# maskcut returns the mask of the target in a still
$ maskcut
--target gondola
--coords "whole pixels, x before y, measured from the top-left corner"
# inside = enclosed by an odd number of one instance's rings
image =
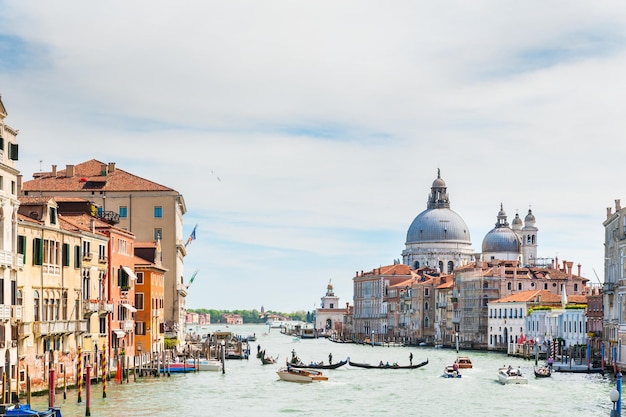
[[[288,363],[289,366],[295,368],[321,369],[336,369],[342,366],[348,364],[349,358],[348,359],[331,364],[318,363],[314,363],[306,364],[301,362],[295,363]]]
[[[383,364],[382,362],[378,365],[373,365],[365,363],[360,363],[349,361],[350,366],[362,368],[373,369],[414,369],[422,367],[428,364],[428,359],[420,363],[413,365],[404,365],[404,366],[396,364]]]
[[[274,364],[275,364],[278,357],[274,358],[270,356],[266,356],[265,351],[266,350],[262,350],[261,352],[260,350],[260,355],[257,355],[261,361],[263,365]]]
[[[540,366],[542,367],[536,368],[534,370],[535,377],[539,378],[543,378],[550,377],[551,375],[551,371],[549,367],[545,366]]]

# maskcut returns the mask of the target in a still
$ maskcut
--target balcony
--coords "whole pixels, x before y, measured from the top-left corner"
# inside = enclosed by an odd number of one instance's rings
[[[41,322],[34,322],[34,334],[39,336],[67,334],[85,332],[87,331],[87,320],[74,321],[63,321]]]
[[[20,339],[24,339],[32,334],[31,327],[31,323],[22,323],[18,324],[18,335]]]
[[[11,305],[4,304],[0,304],[0,321],[9,321],[11,318],[11,314],[12,310],[11,309]]]
[[[118,224],[120,220],[119,219],[119,214],[115,212],[111,211],[102,211],[103,212],[100,212],[98,218],[99,216],[100,220],[104,221],[112,225]]]
[[[0,268],[3,268],[12,267],[13,263],[13,256],[12,252],[3,250],[0,250]]]
[[[85,315],[89,315],[95,313],[99,311],[99,302],[96,300],[85,300],[83,306],[83,311]]]
[[[115,306],[111,303],[100,302],[99,307],[99,314],[113,313],[114,307]]]
[[[126,332],[132,332],[134,329],[134,324],[135,324],[134,320],[125,320],[121,322],[121,329],[125,331]]]
[[[23,317],[23,306],[19,305],[13,305],[15,306],[10,306],[12,307],[13,315],[13,319],[17,321],[21,321]]]

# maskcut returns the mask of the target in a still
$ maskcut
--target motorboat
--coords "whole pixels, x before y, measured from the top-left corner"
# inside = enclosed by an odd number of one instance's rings
[[[444,372],[442,376],[446,378],[461,378],[462,376],[458,369],[453,365],[449,365],[451,366],[447,366],[444,368]]]
[[[322,372],[317,370],[312,369],[294,368],[289,366],[280,368],[277,372],[278,375],[281,380],[292,382],[308,383],[315,382],[327,381],[328,377],[324,376]]]
[[[520,368],[512,368],[511,366],[499,368],[498,373],[498,379],[500,383],[504,385],[509,384],[528,384],[528,379],[522,372]]]
[[[197,366],[198,371],[222,371],[222,364],[220,360],[214,359],[198,359],[200,360],[188,359],[187,364],[193,366],[193,370]]]
[[[467,356],[458,356],[455,361],[458,365],[459,370],[460,369],[469,369],[473,368],[473,365],[470,358]]]

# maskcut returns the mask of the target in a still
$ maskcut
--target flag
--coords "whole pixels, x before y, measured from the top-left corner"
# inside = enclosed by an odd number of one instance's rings
[[[189,284],[188,283],[187,288],[192,284],[196,276],[199,271],[200,270],[195,270],[190,279]]]
[[[195,225],[191,233],[186,242],[185,247],[189,244],[194,240],[196,239],[196,231],[197,225]]]

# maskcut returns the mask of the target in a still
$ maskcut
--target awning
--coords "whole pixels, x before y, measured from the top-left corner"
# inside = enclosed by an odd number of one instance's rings
[[[131,312],[133,312],[133,313],[137,311],[137,309],[131,305],[123,303],[122,302],[121,306],[127,309]]]
[[[122,338],[125,337],[126,333],[122,330],[113,330],[113,331],[118,338]]]
[[[137,280],[137,276],[135,274],[132,269],[126,266],[122,266],[122,268],[129,276],[132,280]]]

